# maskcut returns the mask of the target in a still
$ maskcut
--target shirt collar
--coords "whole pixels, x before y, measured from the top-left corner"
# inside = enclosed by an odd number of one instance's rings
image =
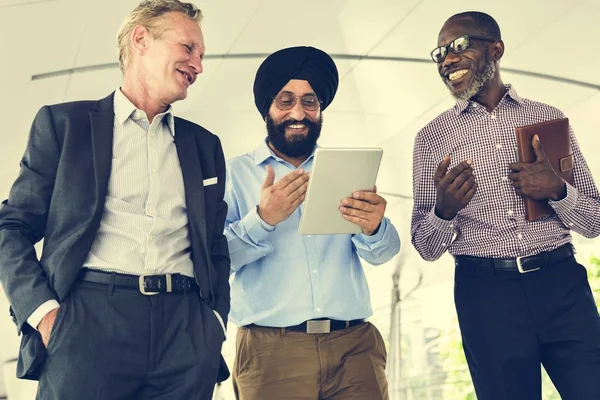
[[[516,91],[511,84],[505,84],[506,92],[498,105],[506,101],[512,100],[519,104],[523,104],[523,99],[518,95]],[[463,112],[468,108],[478,104],[477,102],[468,100],[457,100],[454,109],[457,116]]]
[[[268,145],[266,139],[262,141],[254,151],[254,161],[255,165],[259,165],[266,161],[267,159],[272,158],[278,161],[285,161],[276,155],[271,149]],[[317,145],[311,154],[305,162],[311,159],[314,155],[314,150],[319,146]]]
[[[141,110],[137,109],[133,103],[124,95],[119,87],[115,92],[114,99],[114,112],[117,122],[122,125],[129,119],[136,121],[147,119],[146,114]],[[172,108],[170,105],[164,112],[157,114],[155,118],[160,118],[162,122],[167,124],[172,135],[175,136],[174,122],[174,118],[172,114]]]

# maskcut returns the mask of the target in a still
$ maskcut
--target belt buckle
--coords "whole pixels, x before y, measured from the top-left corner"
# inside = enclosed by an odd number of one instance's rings
[[[140,275],[139,278],[138,283],[139,291],[144,295],[150,296],[151,295],[155,295],[161,293],[160,291],[147,291],[145,287],[145,278],[151,276],[156,276],[154,275]],[[172,277],[169,273],[165,275],[166,283],[166,288],[165,292],[168,293],[172,292]]]
[[[522,274],[536,271],[540,269],[540,267],[535,268],[531,269],[524,269],[522,263],[522,259],[527,258],[529,257],[527,256],[523,256],[521,257],[517,257],[516,260],[517,267],[518,271]]]
[[[309,334],[318,334],[329,333],[331,332],[330,327],[332,322],[328,319],[325,320],[308,320],[307,322],[307,326],[306,333]]]

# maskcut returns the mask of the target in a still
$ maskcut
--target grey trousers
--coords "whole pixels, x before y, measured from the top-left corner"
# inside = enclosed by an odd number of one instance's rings
[[[201,301],[197,293],[146,296],[135,290],[85,282],[77,282],[70,294],[61,305],[48,344],[46,361],[42,368],[37,396],[38,400],[126,400],[133,399],[206,400],[211,399],[216,379],[224,333],[218,320],[211,309]]]

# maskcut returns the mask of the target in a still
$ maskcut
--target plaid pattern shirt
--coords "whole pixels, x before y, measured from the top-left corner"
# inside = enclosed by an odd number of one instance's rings
[[[570,139],[574,158],[574,186],[567,184],[567,197],[559,201],[548,201],[556,213],[533,222],[526,221],[523,198],[517,195],[508,177],[510,163],[517,161],[516,127],[565,117],[561,111],[551,106],[519,97],[511,85],[506,85],[507,92],[492,113],[476,102],[459,100],[454,107],[441,114],[421,130],[416,136],[413,155],[413,194],[414,202],[411,225],[412,243],[423,258],[430,261],[436,260],[447,250],[453,255],[466,255],[499,258],[512,258],[536,254],[554,249],[571,241],[570,229],[587,237],[594,237],[600,235],[600,196],[571,129]],[[433,177],[438,165],[447,153],[451,156],[450,169],[465,159],[473,160],[474,173],[478,184],[477,192],[468,205],[460,211],[454,219],[449,221],[438,218],[434,212],[436,193]]]

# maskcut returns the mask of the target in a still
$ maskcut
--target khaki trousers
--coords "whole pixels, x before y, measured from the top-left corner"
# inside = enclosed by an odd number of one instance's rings
[[[236,358],[232,378],[237,400],[389,400],[388,387],[385,374],[386,352],[384,341],[376,327],[368,322],[357,326],[324,334],[307,334],[302,332],[288,331],[284,328],[243,327],[238,330],[236,342]]]

